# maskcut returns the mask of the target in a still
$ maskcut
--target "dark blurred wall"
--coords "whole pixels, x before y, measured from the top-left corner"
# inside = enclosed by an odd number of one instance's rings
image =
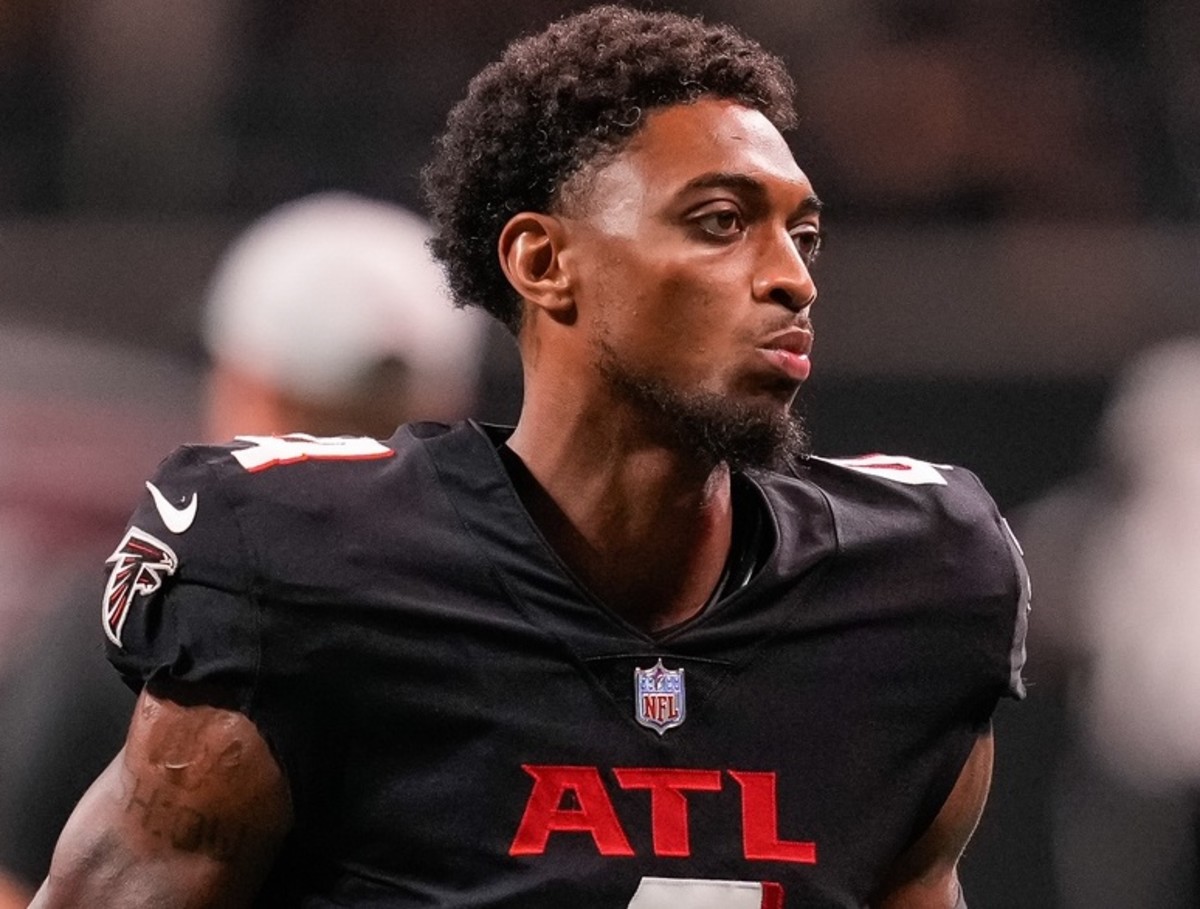
[[[511,38],[586,3],[532,0],[517,4],[344,0],[8,0],[0,6],[0,176],[0,212],[41,212],[254,213],[308,191],[337,185],[419,206],[416,178],[430,140],[469,78]],[[692,0],[641,4],[698,12],[737,24],[786,58],[797,81],[802,125],[793,140],[841,219],[978,222],[1010,218],[1061,221],[1195,220],[1200,207],[1197,159],[1200,10],[1183,0],[1096,3],[1079,0],[815,0]]]

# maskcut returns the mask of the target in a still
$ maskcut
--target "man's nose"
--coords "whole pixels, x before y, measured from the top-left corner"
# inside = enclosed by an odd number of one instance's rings
[[[809,269],[790,234],[783,230],[767,242],[759,261],[753,289],[755,299],[761,302],[772,302],[784,306],[796,314],[811,305],[817,297],[817,290]]]

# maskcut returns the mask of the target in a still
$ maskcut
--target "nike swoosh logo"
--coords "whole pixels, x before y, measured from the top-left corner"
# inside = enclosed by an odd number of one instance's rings
[[[182,534],[190,528],[196,516],[198,500],[197,494],[193,492],[190,502],[185,506],[181,508],[174,507],[153,483],[147,481],[145,485],[151,494],[154,504],[166,528],[174,534]]]

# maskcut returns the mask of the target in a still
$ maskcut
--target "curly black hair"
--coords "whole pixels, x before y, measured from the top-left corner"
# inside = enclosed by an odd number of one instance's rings
[[[458,305],[483,307],[516,334],[521,324],[522,302],[497,264],[497,242],[504,224],[520,211],[553,212],[562,186],[585,165],[621,150],[651,109],[694,101],[703,96],[731,99],[763,113],[781,132],[795,125],[794,85],[781,60],[731,27],[673,13],[641,11],[604,4],[560,20],[543,31],[510,44],[499,60],[485,67],[469,84],[466,97],[451,110],[445,131],[435,143],[434,156],[421,175],[435,234],[430,248],[446,269],[449,285]]]

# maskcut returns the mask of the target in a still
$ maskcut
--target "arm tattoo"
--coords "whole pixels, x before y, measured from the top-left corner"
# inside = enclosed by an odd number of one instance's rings
[[[243,855],[247,842],[248,824],[200,811],[174,800],[172,789],[144,782],[140,777],[134,779],[132,790],[125,804],[125,814],[135,813],[141,827],[153,836],[169,843],[172,848],[185,852],[202,854],[221,862],[230,862]]]

